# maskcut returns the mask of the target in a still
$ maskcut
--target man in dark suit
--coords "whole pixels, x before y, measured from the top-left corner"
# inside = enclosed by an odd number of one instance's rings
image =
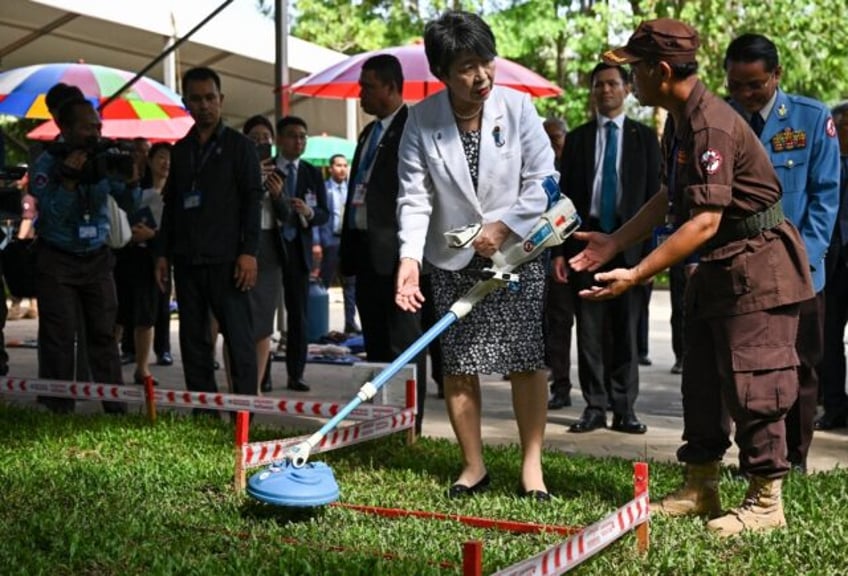
[[[367,359],[373,362],[391,362],[421,336],[420,320],[417,314],[402,311],[395,303],[395,275],[399,260],[398,228],[396,205],[398,190],[398,150],[408,111],[403,102],[403,75],[400,63],[393,55],[378,55],[368,59],[363,65],[360,77],[360,104],[363,110],[378,118],[365,127],[359,137],[353,163],[346,205],[340,250],[341,274],[356,277],[356,303],[359,311]],[[426,387],[426,352],[417,358],[417,376],[418,414],[416,420],[416,430],[420,433]]]
[[[659,188],[659,149],[657,137],[651,128],[624,117],[624,102],[630,91],[630,78],[625,68],[597,64],[591,75],[592,95],[598,117],[569,133],[561,165],[561,189],[573,202],[584,223],[584,229],[611,232],[633,216]],[[607,426],[605,411],[609,401],[614,413],[612,430],[641,435],[647,428],[637,419],[634,410],[639,384],[637,344],[636,338],[640,299],[637,291],[628,291],[617,298],[603,302],[578,299],[576,304],[579,380],[587,406],[580,420],[570,427],[571,432],[586,432]],[[591,287],[593,274],[584,273],[568,275],[564,259],[558,256],[554,261],[554,276],[560,281],[574,283],[576,289]],[[607,265],[609,269],[632,266],[642,258],[643,246],[637,245],[623,252]],[[562,252],[567,255],[577,252],[580,242],[568,241]],[[610,383],[609,398],[604,384],[606,378]],[[611,342],[604,344],[606,334]]]
[[[848,396],[845,391],[846,377],[846,360],[844,344],[845,325],[848,320],[848,103],[843,103],[833,108],[832,115],[840,147],[840,202],[837,220],[825,260],[826,277],[825,292],[824,344],[823,356],[818,368],[824,413],[815,423],[815,430],[829,430],[848,427]]]
[[[277,142],[280,152],[276,160],[276,168],[285,178],[284,193],[291,207],[287,220],[280,223],[280,233],[282,241],[284,298],[288,321],[288,333],[286,349],[286,360],[288,379],[287,389],[297,391],[308,391],[309,387],[303,380],[307,354],[307,310],[309,274],[312,269],[312,254],[313,226],[319,226],[327,222],[329,217],[324,180],[319,169],[300,158],[305,149],[307,137],[307,125],[303,119],[293,116],[286,116],[277,122]]]

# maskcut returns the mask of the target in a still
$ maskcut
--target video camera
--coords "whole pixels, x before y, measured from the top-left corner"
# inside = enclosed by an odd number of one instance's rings
[[[8,166],[0,170],[0,220],[15,219],[20,219],[22,211],[22,206],[21,201],[22,193],[16,184],[26,175],[27,167],[14,167]]]
[[[61,166],[61,175],[85,184],[93,184],[107,177],[128,180],[132,179],[134,172],[133,146],[131,142],[124,142],[107,139],[99,139],[80,146],[73,146],[65,142],[56,142],[50,145],[47,150],[52,155],[58,158],[64,159],[74,150],[83,150],[88,154],[87,161],[79,171],[65,165]]]

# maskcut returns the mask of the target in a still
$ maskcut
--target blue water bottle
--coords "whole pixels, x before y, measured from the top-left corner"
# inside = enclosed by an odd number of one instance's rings
[[[329,296],[327,291],[320,280],[316,278],[311,278],[309,282],[307,307],[306,311],[307,317],[307,340],[311,343],[319,341],[322,336],[326,335],[329,331]]]

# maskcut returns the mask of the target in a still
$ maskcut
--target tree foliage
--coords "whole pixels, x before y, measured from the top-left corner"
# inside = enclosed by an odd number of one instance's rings
[[[447,8],[459,8],[483,14],[494,30],[500,55],[521,63],[560,85],[565,91],[560,99],[537,99],[536,104],[541,114],[564,116],[572,126],[585,121],[589,112],[588,73],[599,60],[600,54],[611,45],[623,44],[640,20],[664,16],[674,17],[692,24],[701,34],[702,47],[699,53],[702,79],[713,91],[723,93],[723,52],[732,38],[744,32],[757,32],[769,36],[778,46],[784,71],[781,85],[786,91],[804,94],[832,104],[848,94],[848,28],[844,24],[845,0],[770,0],[764,3],[745,0],[499,0],[292,0],[292,35],[350,54],[407,43],[421,37],[426,22]],[[273,7],[273,0],[256,0],[261,8]]]

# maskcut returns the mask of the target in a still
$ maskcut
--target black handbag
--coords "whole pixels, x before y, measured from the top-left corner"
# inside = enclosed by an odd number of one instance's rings
[[[10,293],[17,298],[36,298],[36,258],[37,254],[36,239],[23,239],[10,242],[2,252],[2,260],[3,274]]]

